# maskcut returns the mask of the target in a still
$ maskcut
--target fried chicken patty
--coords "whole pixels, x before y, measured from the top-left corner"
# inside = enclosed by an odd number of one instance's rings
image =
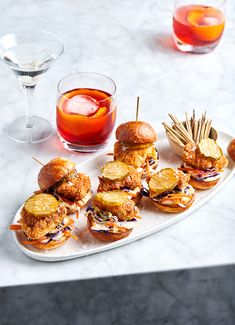
[[[25,209],[26,208],[22,208],[21,213],[21,218],[19,222],[22,227],[22,229],[27,236],[31,239],[37,239],[41,238],[55,229],[58,225],[62,223],[62,222],[66,216],[67,212],[67,210],[63,205],[59,205],[59,206],[56,212],[48,216],[44,217],[33,217],[30,213],[29,215]]]
[[[141,179],[139,174],[136,170],[132,169],[127,175],[121,179],[110,180],[110,179],[103,177],[99,177],[99,182],[100,182],[97,190],[98,192],[107,191],[124,189],[124,188],[128,189],[133,190],[138,187],[141,188],[142,186]]]
[[[195,168],[204,170],[206,169],[210,169],[214,168],[218,171],[222,169],[227,166],[228,162],[227,158],[224,155],[218,159],[214,159],[209,157],[205,157],[205,156],[201,154],[199,150],[194,143],[188,143],[184,148],[182,156],[182,160],[188,165],[190,165]]]
[[[63,196],[71,201],[78,201],[82,199],[88,192],[89,191],[91,186],[90,179],[89,177],[82,173],[77,173],[77,175],[73,177],[71,177],[67,180],[61,184],[56,187],[55,188],[55,192],[62,195]]]
[[[130,148],[118,141],[117,141],[114,146],[114,160],[119,160],[124,162],[129,165],[133,166],[137,168],[145,166],[147,158],[148,159],[154,159],[156,162],[158,159],[158,157],[156,149],[154,145],[153,144],[148,147],[144,149],[136,149]]]
[[[139,211],[134,202],[131,200],[126,201],[124,204],[118,206],[114,206],[106,205],[99,201],[94,198],[93,205],[93,206],[98,208],[101,210],[110,212],[120,220],[124,221],[125,220],[129,220],[136,217]]]
[[[179,170],[176,171],[176,175],[178,179],[177,187],[178,186],[180,188],[182,188],[188,185],[188,183],[190,179],[190,175]]]

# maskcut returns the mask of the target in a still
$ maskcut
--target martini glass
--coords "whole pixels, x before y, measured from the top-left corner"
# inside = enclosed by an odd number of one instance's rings
[[[6,135],[13,140],[23,143],[35,143],[43,141],[51,135],[52,129],[50,122],[43,118],[38,116],[32,115],[33,105],[33,97],[35,88],[40,78],[51,66],[54,61],[62,54],[64,47],[62,42],[57,37],[50,33],[42,31],[33,32],[17,33],[4,35],[0,39],[0,57],[5,64],[12,70],[18,79],[23,89],[25,96],[25,116],[21,116],[12,121],[5,129]]]

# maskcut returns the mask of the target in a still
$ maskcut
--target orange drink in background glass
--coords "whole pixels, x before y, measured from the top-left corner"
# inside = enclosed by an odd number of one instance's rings
[[[57,114],[56,118],[57,126],[57,131],[61,141],[65,148],[73,151],[86,152],[92,152],[103,148],[112,132],[116,118],[116,86],[112,79],[97,73],[92,73],[80,72],[65,77],[58,83]]]
[[[176,0],[175,5],[173,19],[173,35],[175,43],[178,49],[184,52],[199,53],[197,54],[207,53],[214,49],[218,44],[223,33],[225,22],[225,9],[226,1],[212,0]]]

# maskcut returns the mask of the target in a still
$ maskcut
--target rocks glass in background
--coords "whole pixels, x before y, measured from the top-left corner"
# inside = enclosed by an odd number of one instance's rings
[[[180,51],[200,54],[207,53],[214,49],[218,44],[223,33],[225,22],[225,10],[226,0],[176,0],[175,3],[173,18],[173,35],[176,46]]]

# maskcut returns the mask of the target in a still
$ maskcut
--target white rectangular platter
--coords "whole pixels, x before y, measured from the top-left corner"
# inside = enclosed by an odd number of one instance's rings
[[[85,208],[81,211],[79,219],[75,223],[77,229],[73,233],[79,237],[77,241],[72,239],[68,240],[63,246],[53,250],[38,250],[32,246],[25,246],[21,244],[22,239],[26,239],[24,235],[21,231],[13,232],[13,236],[17,245],[21,251],[33,259],[50,262],[67,260],[97,253],[125,245],[164,229],[182,220],[198,209],[214,196],[217,192],[221,190],[233,175],[235,171],[235,164],[229,158],[229,165],[225,169],[222,177],[219,183],[213,188],[209,190],[196,192],[196,198],[194,204],[185,212],[178,214],[167,214],[156,209],[148,198],[143,198],[139,205],[141,219],[136,222],[136,225],[129,237],[112,243],[106,243],[96,240],[89,232],[86,225]],[[100,167],[113,158],[105,154],[102,154],[77,166],[77,171],[89,174],[91,180],[93,193],[95,193],[98,185],[98,178]],[[159,169],[166,167],[180,167],[181,161],[170,149],[165,135],[162,131],[158,136],[157,146],[160,157]],[[227,144],[231,141],[232,137],[222,132],[219,132],[218,142],[226,154]],[[20,208],[14,218],[13,223],[16,223],[20,217]]]

